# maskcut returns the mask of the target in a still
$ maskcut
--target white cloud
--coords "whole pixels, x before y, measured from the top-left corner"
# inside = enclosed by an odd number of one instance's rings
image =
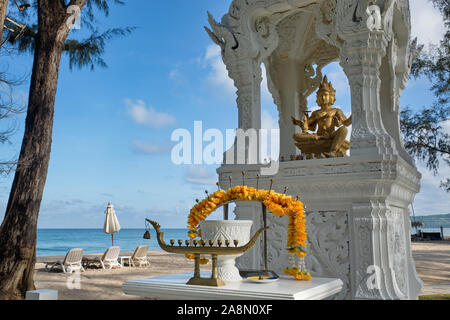
[[[205,57],[204,58],[205,61],[214,60],[221,57],[221,48],[218,46],[214,44],[210,44],[206,49]]]
[[[429,0],[410,0],[412,32],[412,36],[418,38],[419,43],[426,44],[431,43],[437,45],[443,38],[446,30],[441,13],[433,5]]]
[[[262,105],[266,104],[270,105],[274,105],[273,97],[268,88],[268,84],[267,75],[266,69],[264,64],[261,65],[262,69],[262,74],[261,93],[261,103]]]
[[[173,69],[169,72],[169,78],[172,80],[179,78],[181,75],[181,74],[178,67],[177,67]]]
[[[426,168],[425,164],[421,162],[417,162],[418,171],[422,173],[421,186],[421,190],[417,195],[414,202],[415,215],[421,215],[444,214],[450,213],[450,195],[440,187],[440,182],[450,177],[450,167],[444,161],[440,161],[440,165],[437,176],[433,172]],[[450,120],[441,123],[444,132],[450,135]]]
[[[417,195],[414,202],[415,215],[422,215],[443,214],[450,213],[450,199],[449,194],[440,187],[440,182],[450,176],[450,167],[445,164],[442,161],[441,164],[438,175],[434,176],[432,172],[427,169],[423,163],[417,163],[418,170],[422,173],[421,186],[421,190]]]
[[[235,95],[236,91],[233,81],[229,78],[227,69],[225,65],[222,60],[220,47],[214,44],[207,46],[204,58],[204,62],[211,70],[210,74],[207,77],[207,81],[213,86],[221,89],[219,90],[227,95]]]
[[[221,90],[219,91],[232,98],[236,98],[236,92],[237,90],[232,79],[229,77],[228,72],[224,63],[221,56],[221,50],[219,46],[212,44],[214,45],[210,45],[206,48],[206,52],[203,59],[203,64],[212,70],[207,77],[207,81],[216,88]],[[271,94],[268,89],[266,70],[264,64],[261,65],[262,71],[261,94],[261,103],[273,105],[273,99]]]
[[[181,70],[181,65],[182,64],[178,63],[169,71],[169,79],[173,81],[179,81],[177,82],[184,80],[184,76]]]
[[[133,140],[132,142],[131,140],[132,148],[135,152],[150,155],[162,154],[167,153],[170,151],[170,146],[167,144],[163,144],[159,142]]]
[[[428,169],[424,163],[420,162],[417,163],[418,171],[422,173],[421,186],[421,190],[417,195],[414,202],[414,207],[416,215],[421,215],[444,214],[450,213],[450,195],[440,187],[440,182],[450,177],[450,167],[444,161],[440,161],[440,165],[437,176],[435,175]],[[441,123],[444,132],[450,135],[450,120]]]
[[[328,80],[332,83],[337,95],[346,96],[350,94],[350,88],[349,84],[348,79],[341,66],[337,62],[333,62],[324,68],[324,76],[326,75]]]
[[[218,180],[216,173],[209,171],[206,167],[202,166],[197,166],[191,165],[187,170],[184,175],[184,180],[189,183],[193,184],[208,185],[215,185]]]
[[[271,129],[279,129],[279,124],[278,120],[273,117],[272,116],[267,110],[263,110],[262,112],[261,119],[261,128],[270,130]]]
[[[176,120],[172,115],[166,113],[158,112],[153,108],[151,106],[147,107],[145,102],[139,100],[133,101],[129,99],[125,99],[125,103],[127,108],[128,115],[132,118],[134,122],[141,125],[145,125],[149,127],[155,129],[159,129],[171,125],[175,124]]]

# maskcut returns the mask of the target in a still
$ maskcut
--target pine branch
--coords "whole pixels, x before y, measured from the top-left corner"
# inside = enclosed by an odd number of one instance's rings
[[[404,144],[407,151],[413,156],[427,162],[428,168],[436,174],[439,166],[439,158],[445,161],[450,157],[450,136],[444,132],[441,124],[449,120],[450,106],[436,104],[433,106],[422,110],[418,112],[414,113],[408,108],[404,109],[401,113],[401,129],[404,139]]]
[[[87,39],[83,41],[71,40],[66,41],[64,50],[69,54],[69,65],[71,70],[75,67],[80,69],[87,66],[89,66],[93,71],[96,65],[105,68],[108,66],[102,58],[102,54],[104,53],[106,41],[113,39],[115,37],[121,37],[129,34],[135,29],[130,27],[125,28],[116,28],[110,29],[99,35],[96,31]]]
[[[441,181],[440,187],[446,191],[446,192],[450,193],[450,180],[449,178],[445,179],[447,180]]]

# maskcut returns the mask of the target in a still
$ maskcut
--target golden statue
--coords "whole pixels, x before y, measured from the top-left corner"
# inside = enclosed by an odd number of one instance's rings
[[[348,132],[347,127],[352,124],[352,117],[348,118],[345,116],[341,109],[332,107],[336,100],[335,96],[336,92],[332,85],[325,76],[321,85],[317,93],[317,103],[322,109],[313,112],[311,116],[305,115],[302,122],[292,117],[294,125],[298,125],[302,128],[302,132],[294,134],[294,138],[296,145],[308,159],[317,158],[343,157],[350,148],[350,142],[346,140]],[[308,133],[308,131],[315,131],[317,127],[317,133]]]

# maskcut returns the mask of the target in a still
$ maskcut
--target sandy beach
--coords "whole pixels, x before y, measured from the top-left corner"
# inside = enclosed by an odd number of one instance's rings
[[[44,270],[44,262],[53,261],[64,257],[38,257],[35,270],[35,284],[37,289],[53,289],[58,290],[58,298],[61,300],[129,300],[144,299],[140,297],[127,295],[122,292],[122,284],[126,281],[160,276],[174,273],[193,272],[194,266],[194,262],[187,259],[182,255],[168,253],[161,251],[149,251],[148,254],[150,265],[146,267],[125,267],[108,270],[90,268],[80,274],[79,282],[76,278],[76,275],[69,275],[56,271],[48,272]],[[120,256],[131,256],[134,252],[123,252]],[[91,258],[95,256],[101,256],[102,254],[96,255],[84,255]],[[210,270],[210,266],[206,268],[202,267],[202,270]]]
[[[56,257],[42,257],[37,259],[35,275],[35,281],[37,289],[57,289],[60,300],[126,300],[143,299],[140,297],[127,295],[122,292],[121,288],[123,283],[128,280],[134,280],[165,275],[173,273],[193,272],[193,261],[188,260],[181,255],[167,253],[160,251],[152,251],[148,254],[151,264],[147,267],[126,267],[111,270],[95,269],[90,268],[81,274],[79,278],[58,272],[45,272],[43,262],[54,261]],[[435,242],[412,242],[413,255],[417,271],[424,284],[422,294],[440,294],[445,293],[450,294],[450,240]],[[209,265],[202,267],[202,270],[210,270]],[[124,252],[120,255],[129,255],[133,254]]]
[[[418,275],[424,283],[424,287],[421,293],[425,295],[434,294],[450,294],[450,240],[444,240],[446,241],[418,242],[413,242],[412,244],[413,258],[415,262]]]

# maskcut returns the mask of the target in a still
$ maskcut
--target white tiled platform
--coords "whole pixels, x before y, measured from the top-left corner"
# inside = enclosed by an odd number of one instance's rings
[[[320,300],[331,296],[341,291],[344,283],[339,279],[325,278],[313,278],[309,281],[298,281],[291,278],[282,277],[276,282],[264,284],[260,283],[256,283],[246,280],[240,282],[228,283],[224,286],[220,287],[214,287],[186,285],[186,282],[192,277],[192,273],[181,273],[172,275],[138,280],[128,281],[123,284],[122,290],[127,294],[141,296],[149,298],[157,298],[189,300]],[[202,272],[202,277],[207,277],[211,274],[207,272]]]
[[[41,290],[37,290],[29,291],[26,292],[25,300],[58,300],[58,290],[42,289]]]

